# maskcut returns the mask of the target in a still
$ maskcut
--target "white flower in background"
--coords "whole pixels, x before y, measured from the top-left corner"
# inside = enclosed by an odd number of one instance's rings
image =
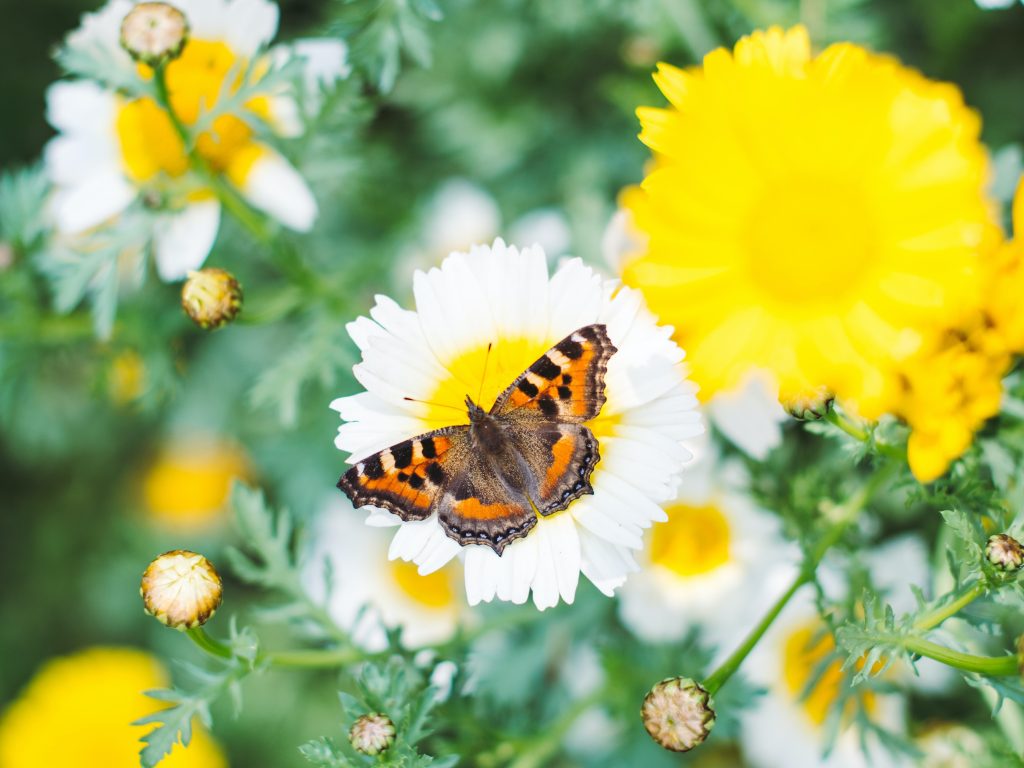
[[[67,236],[85,232],[122,214],[138,200],[154,210],[153,247],[158,272],[164,280],[178,280],[202,264],[213,245],[219,228],[220,202],[192,164],[168,114],[149,96],[122,95],[89,80],[59,81],[47,91],[47,117],[59,134],[47,144],[44,157],[48,174],[55,187],[53,209],[58,231]],[[248,65],[253,73],[295,55],[303,59],[308,84],[327,84],[344,73],[344,48],[340,42],[329,41],[278,47],[261,59],[278,26],[278,7],[267,0],[178,0],[173,4],[185,14],[191,31],[182,53],[166,66],[166,80],[171,103],[184,126],[193,126],[216,105],[227,76]],[[249,77],[258,84],[246,104],[223,111],[201,130],[195,149],[212,171],[232,185],[248,202],[294,230],[307,231],[317,215],[317,204],[304,180],[284,156],[260,139],[251,123],[261,122],[279,136],[294,136],[302,130],[296,98],[279,82],[270,91],[259,92],[257,75]],[[121,22],[135,4],[127,0],[112,0],[99,11],[84,15],[81,26],[67,37],[67,49],[98,55],[119,73],[120,82],[151,79],[153,70],[135,63],[119,43]]]
[[[900,695],[872,692],[864,685],[847,691],[847,674],[840,671],[842,660],[838,658],[828,664],[815,685],[808,690],[812,678],[835,648],[832,638],[815,612],[812,591],[806,586],[787,607],[751,654],[743,669],[752,682],[767,689],[767,693],[755,699],[753,707],[743,711],[740,744],[747,762],[755,768],[893,768],[912,765],[909,760],[889,752],[872,733],[864,734],[852,725],[853,709],[859,705],[874,722],[891,731],[900,732],[904,726],[904,700]],[[831,751],[827,754],[830,718],[842,694],[853,693],[844,708],[839,732]],[[863,734],[868,752],[865,755],[861,740]]]
[[[360,318],[347,328],[363,355],[353,373],[368,391],[335,400],[331,405],[343,418],[335,444],[354,463],[391,445],[433,429],[466,422],[464,399],[468,393],[485,408],[551,346],[582,326],[602,322],[618,351],[611,356],[605,380],[606,403],[597,418],[587,423],[599,441],[601,459],[590,478],[594,493],[575,500],[566,510],[540,519],[525,537],[508,545],[501,556],[483,544],[461,546],[443,532],[435,514],[421,522],[402,522],[396,515],[371,508],[369,521],[396,527],[389,557],[415,562],[426,575],[458,556],[464,558],[466,592],[471,605],[496,598],[523,604],[531,593],[539,609],[574,600],[580,572],[608,596],[637,568],[633,552],[642,548],[642,530],[667,517],[659,504],[673,497],[683,466],[691,455],[681,442],[702,432],[693,385],[686,380],[683,352],[644,307],[640,293],[603,280],[578,260],[570,260],[551,276],[544,253],[536,248],[521,251],[500,241],[449,256],[439,268],[414,275],[415,311],[404,310],[388,298],[379,296],[370,318]]]
[[[719,392],[704,404],[706,416],[715,429],[751,458],[762,460],[782,442],[782,426],[789,418],[779,402],[777,387],[766,373],[752,370],[739,385],[732,389]],[[605,261],[616,274],[621,273],[622,265],[634,254],[644,251],[645,236],[633,226],[630,213],[622,203],[609,221],[602,236],[602,254]],[[623,204],[638,188],[630,187],[622,191]]]
[[[548,256],[556,259],[568,253],[572,244],[572,233],[568,222],[562,212],[556,208],[542,208],[527,212],[508,227],[508,239],[514,242],[539,246]]]
[[[976,4],[983,10],[1005,9],[1015,4],[1018,0],[975,0]]]
[[[324,571],[325,561],[329,562],[332,576],[330,594],[325,606],[335,622],[351,634],[354,643],[368,651],[375,652],[387,648],[386,628],[402,627],[402,644],[411,649],[445,642],[453,637],[461,619],[465,617],[466,605],[459,589],[460,574],[456,562],[426,575],[420,575],[415,565],[399,560],[388,560],[390,533],[379,527],[367,526],[345,498],[334,498],[317,520],[303,577],[311,596],[320,603],[325,597]]]
[[[730,653],[738,630],[750,623],[750,617],[761,615],[778,595],[778,584],[794,575],[800,554],[782,538],[778,518],[757,507],[744,490],[745,476],[740,466],[720,462],[708,451],[687,468],[687,481],[674,500],[664,505],[669,521],[652,528],[642,559],[644,569],[629,580],[622,590],[619,606],[621,619],[637,636],[649,642],[668,642],[680,640],[696,626],[702,627],[702,638]]]

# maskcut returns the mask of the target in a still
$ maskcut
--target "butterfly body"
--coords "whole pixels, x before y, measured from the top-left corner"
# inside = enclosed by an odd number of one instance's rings
[[[525,536],[537,522],[538,514],[546,516],[565,509],[575,498],[594,492],[589,479],[600,457],[598,441],[584,422],[596,417],[605,401],[604,376],[610,356],[616,351],[602,324],[581,327],[553,347],[525,371],[497,399],[488,412],[466,397],[468,424],[453,425],[406,440],[356,463],[337,483],[357,506],[371,505],[385,508],[405,520],[423,520],[435,512],[445,533],[460,544],[487,544],[499,555],[510,542]]]

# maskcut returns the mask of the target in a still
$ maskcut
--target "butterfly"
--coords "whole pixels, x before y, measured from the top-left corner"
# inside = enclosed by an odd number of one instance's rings
[[[510,542],[526,536],[539,518],[563,510],[575,499],[594,492],[589,479],[600,458],[598,440],[584,423],[596,417],[605,403],[604,380],[609,360],[616,351],[602,323],[579,328],[547,351],[501,393],[488,412],[466,397],[468,423],[448,426],[403,441],[359,461],[340,478],[338,485],[357,508],[368,505],[386,509],[406,521],[424,520],[436,512],[444,532],[461,545],[476,544],[489,546],[499,556]]]

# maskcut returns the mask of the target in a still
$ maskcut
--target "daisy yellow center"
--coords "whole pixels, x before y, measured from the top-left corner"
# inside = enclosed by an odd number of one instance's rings
[[[161,174],[171,177],[181,176],[190,168],[186,150],[168,114],[151,98],[139,98],[122,104],[115,121],[122,154],[122,159],[127,175],[136,182],[146,182]],[[187,126],[194,125],[203,111],[208,111],[216,104],[226,78],[239,65],[239,59],[224,42],[192,39],[187,43],[180,57],[167,65],[166,78],[170,102],[177,116]],[[252,127],[242,117],[224,113],[214,120],[210,130],[203,132],[197,139],[196,149],[215,171],[228,173],[235,182],[242,180],[262,150],[255,141]],[[266,98],[257,97],[244,106],[257,116],[266,118],[270,112]],[[140,65],[143,76],[153,76],[150,68]]]
[[[467,395],[485,410],[489,409],[500,394],[542,354],[551,346],[543,340],[520,338],[502,338],[493,342],[489,347],[485,344],[467,350],[444,364],[447,376],[438,382],[433,393],[426,398],[429,410],[424,418],[435,428],[453,424],[465,424],[468,420],[465,399]]]
[[[394,560],[389,563],[391,576],[395,584],[403,594],[424,607],[434,609],[445,608],[454,605],[455,593],[451,577],[448,568],[443,568],[426,575],[420,575],[415,564],[400,560]]]
[[[786,638],[783,648],[783,678],[787,691],[794,701],[798,701],[808,717],[815,725],[821,726],[839,700],[843,687],[848,684],[838,660],[829,663],[812,688],[807,690],[813,675],[817,673],[821,664],[835,649],[832,635],[820,631],[820,627],[816,624],[802,626],[794,631]],[[866,691],[857,694],[866,710],[870,713],[874,707],[874,696]],[[851,699],[847,704],[845,714],[849,714],[855,702]]]
[[[682,577],[704,576],[729,562],[731,533],[727,518],[717,506],[711,505],[698,506],[676,505],[667,509],[668,522],[653,527],[651,550],[651,561]]]
[[[870,217],[858,195],[826,182],[789,179],[769,188],[752,207],[747,218],[744,249],[750,278],[759,290],[782,306],[791,308],[828,303],[856,293],[862,279],[871,268],[876,256]]]

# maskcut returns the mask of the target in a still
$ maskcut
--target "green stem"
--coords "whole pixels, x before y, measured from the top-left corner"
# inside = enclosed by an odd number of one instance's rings
[[[704,680],[703,685],[712,696],[722,687],[737,670],[793,596],[803,585],[813,580],[817,567],[828,550],[838,542],[879,488],[892,475],[893,465],[888,464],[879,469],[847,502],[839,507],[833,525],[808,555],[799,573],[785,593],[777,600],[734,652]]]
[[[232,186],[225,182],[221,175],[213,169],[199,151],[188,128],[182,121],[172,106],[166,80],[166,64],[158,64],[154,69],[154,82],[157,101],[166,112],[187,153],[191,163],[214,192],[222,204],[257,239],[264,243],[271,242],[271,236],[264,219],[246,203]]]
[[[805,584],[809,582],[814,574],[803,569],[787,590],[774,604],[741,644],[702,684],[712,697],[737,670],[795,593]]]
[[[825,420],[837,427],[847,434],[862,442],[867,442],[870,437],[867,431],[858,426],[841,414],[833,407],[826,412]]]
[[[1012,676],[1018,674],[1019,662],[1015,656],[985,657],[959,652],[930,641],[913,637],[898,639],[905,649],[920,656],[926,657],[963,671],[976,673],[988,676]]]
[[[538,768],[546,763],[560,748],[565,735],[582,714],[605,698],[607,690],[601,688],[574,702],[555,723],[546,728],[543,737],[531,740],[528,746],[518,754],[515,760],[510,764],[508,768]]]
[[[229,659],[233,657],[233,653],[229,647],[211,637],[201,626],[190,629],[186,633],[192,641],[202,650],[218,658]]]
[[[331,668],[344,667],[366,659],[369,655],[351,647],[343,648],[317,649],[303,649],[268,652],[261,657],[275,667],[312,668]]]
[[[976,599],[985,594],[986,590],[982,582],[977,582],[965,590],[949,604],[940,606],[920,616],[914,623],[914,629],[918,631],[925,631],[938,626],[944,621],[957,613]]]

